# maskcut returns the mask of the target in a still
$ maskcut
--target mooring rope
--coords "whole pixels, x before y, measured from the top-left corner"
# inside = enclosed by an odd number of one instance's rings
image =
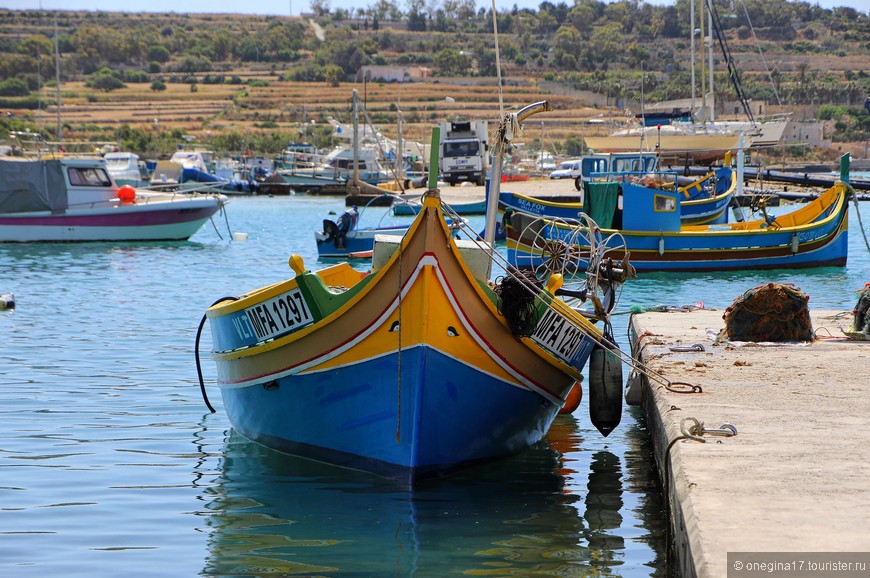
[[[856,215],[858,218],[859,226],[865,245],[865,246],[870,254],[870,243],[868,240],[866,232],[863,225],[859,208],[859,201],[856,194],[855,189],[848,184],[845,185],[849,188],[848,189],[851,194],[856,211]]]
[[[199,352],[200,350],[200,341],[203,328],[208,315],[204,314],[199,324],[195,339],[195,359],[197,372],[201,394],[206,405],[212,414],[217,412],[210,403],[206,391],[203,378]],[[213,307],[218,304],[225,301],[237,301],[240,297],[230,296],[225,296],[215,301],[209,308]]]

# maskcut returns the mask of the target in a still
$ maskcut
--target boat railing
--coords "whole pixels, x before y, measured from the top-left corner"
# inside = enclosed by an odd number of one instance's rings
[[[679,186],[679,172],[675,171],[623,171],[621,172],[594,172],[590,174],[591,181],[596,182],[609,181],[626,182],[648,188],[661,190],[676,191]]]
[[[307,153],[292,151],[285,151],[282,158],[276,165],[276,173],[288,176],[302,176],[336,180],[348,178],[348,169],[327,165],[327,156],[311,153]]]

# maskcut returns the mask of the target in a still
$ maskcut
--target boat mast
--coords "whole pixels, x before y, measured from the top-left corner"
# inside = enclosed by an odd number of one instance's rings
[[[397,106],[397,139],[396,150],[397,148],[396,157],[396,175],[400,185],[402,184],[403,180],[404,158],[403,148],[404,148],[402,129],[403,119],[401,108]]]
[[[704,21],[704,4],[703,0],[699,0],[699,15],[698,17],[700,38],[702,42],[700,65],[700,84],[702,104],[701,106],[702,118],[702,122],[706,125],[708,118],[708,113],[706,103],[706,94],[707,90],[706,86],[705,63],[703,56],[703,44],[706,39]]]
[[[721,22],[713,4],[710,0],[709,9],[711,16],[711,43],[713,31],[715,31],[727,68],[729,76],[735,91],[744,109],[744,111],[751,124],[756,128],[756,123],[744,91],[740,82],[739,73],[735,65],[723,31],[721,26]]]
[[[709,4],[707,12],[708,22],[707,30],[708,36],[704,39],[707,46],[708,54],[709,91],[709,118],[711,122],[715,122],[715,107],[714,84],[713,53],[713,41],[712,37],[713,31],[713,11],[712,0],[707,0]]]
[[[358,111],[359,105],[358,90],[353,88],[352,97],[353,134],[353,182],[354,186],[358,186],[359,180],[359,142]]]
[[[694,117],[696,102],[696,79],[695,75],[696,71],[695,35],[695,0],[690,0],[690,28],[691,66],[691,108],[692,114]]]
[[[60,62],[58,42],[58,34],[57,21],[55,17],[54,23],[55,33],[54,43],[56,68],[56,86],[57,108],[57,116],[56,139],[58,143],[62,143],[61,97],[60,70]]]
[[[491,178],[487,195],[485,228],[484,233],[484,240],[488,245],[490,251],[494,251],[493,245],[495,239],[496,221],[503,160],[511,141],[521,130],[521,124],[529,117],[542,112],[551,111],[552,107],[548,101],[539,101],[513,113],[505,113],[502,117],[496,132],[495,140],[492,147],[493,162]]]

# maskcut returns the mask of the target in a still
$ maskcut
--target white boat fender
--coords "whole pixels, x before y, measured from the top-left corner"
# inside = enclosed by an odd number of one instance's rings
[[[605,438],[618,426],[621,420],[622,408],[622,366],[620,358],[608,349],[599,345],[594,348],[591,354],[589,362],[589,410],[591,422]]]
[[[15,308],[14,296],[11,292],[7,294],[0,294],[0,310],[13,309]]]
[[[638,406],[642,404],[643,398],[643,383],[641,374],[637,371],[632,371],[627,379],[625,388],[624,397],[627,404],[631,406]]]

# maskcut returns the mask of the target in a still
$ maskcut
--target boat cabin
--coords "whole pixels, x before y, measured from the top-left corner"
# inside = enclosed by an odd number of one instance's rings
[[[142,176],[140,168],[140,161],[138,155],[130,152],[108,152],[103,157],[106,162],[108,170],[118,185],[129,184],[133,186],[139,186],[142,181]]]
[[[675,232],[681,229],[681,193],[676,185],[677,173],[622,173],[608,175],[595,175],[595,181],[584,183],[584,200],[585,212],[603,229],[615,229],[635,231],[648,231]]]
[[[68,209],[117,202],[117,187],[102,158],[71,158],[40,160],[0,160],[0,205],[5,213],[48,211],[54,214],[64,213]]]
[[[653,153],[632,152],[632,153],[617,152],[613,153],[594,153],[581,158],[581,178],[584,182],[589,181],[594,173],[618,173],[629,172],[633,173],[654,172],[657,167],[657,155]]]

